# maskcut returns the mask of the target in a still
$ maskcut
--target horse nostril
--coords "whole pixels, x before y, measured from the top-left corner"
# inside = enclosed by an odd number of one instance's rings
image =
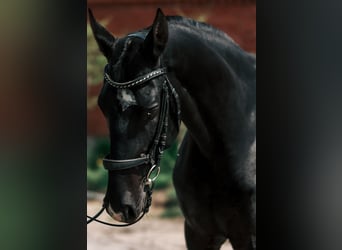
[[[124,205],[123,212],[124,216],[126,220],[126,221],[130,221],[136,219],[137,215],[136,209],[133,206],[129,205]]]

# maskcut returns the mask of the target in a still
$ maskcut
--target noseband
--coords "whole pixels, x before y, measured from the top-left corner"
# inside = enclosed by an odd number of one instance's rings
[[[141,154],[139,158],[123,159],[110,159],[108,154],[103,160],[104,168],[110,171],[115,171],[133,168],[143,165],[148,165],[150,166],[149,170],[144,178],[144,189],[147,194],[147,201],[143,213],[133,222],[125,224],[114,224],[105,222],[97,219],[105,209],[105,204],[102,208],[94,217],[88,216],[87,224],[94,221],[107,225],[121,227],[132,225],[139,221],[148,211],[151,204],[151,198],[153,186],[153,183],[158,176],[160,171],[160,161],[166,145],[168,126],[168,121],[170,105],[170,96],[172,96],[177,109],[177,129],[179,129],[180,123],[180,104],[178,95],[176,91],[169,81],[166,68],[159,68],[149,73],[139,77],[131,81],[121,83],[113,81],[110,77],[109,74],[108,64],[105,69],[104,78],[104,82],[117,89],[126,89],[140,86],[152,80],[153,79],[163,77],[162,84],[161,105],[159,119],[152,145],[148,151],[148,152]],[[150,177],[154,171],[157,171],[153,178]]]

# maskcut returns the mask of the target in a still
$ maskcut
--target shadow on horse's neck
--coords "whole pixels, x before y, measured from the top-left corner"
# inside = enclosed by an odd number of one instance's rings
[[[200,149],[205,156],[208,157],[211,155],[212,148],[211,137],[200,112],[199,111],[196,102],[188,92],[181,84],[177,78],[174,74],[168,75],[179,96],[181,105],[181,118],[188,130],[188,132],[196,142],[197,145],[199,145]]]
[[[190,134],[204,155],[209,159],[214,157],[214,153],[219,149],[224,152],[230,148],[236,148],[242,133],[247,133],[248,127],[246,120],[246,94],[245,89],[246,85],[241,81],[227,62],[210,47],[199,41],[191,44],[184,42],[177,42],[176,46],[171,44],[169,48],[170,55],[177,55],[172,58],[168,58],[169,66],[173,72],[170,79],[179,94],[182,108],[182,119],[188,129]]]

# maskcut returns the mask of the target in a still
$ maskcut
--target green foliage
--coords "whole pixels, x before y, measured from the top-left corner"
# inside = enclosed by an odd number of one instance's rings
[[[178,217],[182,216],[182,212],[179,206],[175,190],[172,186],[171,188],[168,189],[167,197],[167,201],[165,205],[165,209],[164,211],[161,215],[162,218],[171,218]]]
[[[91,170],[96,170],[100,168],[102,168],[102,158],[108,153],[110,149],[109,140],[107,137],[97,137],[99,138],[94,138],[88,139],[88,165]]]
[[[103,191],[106,189],[107,185],[107,172],[105,169],[101,168],[100,168],[96,170],[91,170],[89,167],[87,170],[87,188],[88,190],[99,191]]]
[[[101,191],[106,189],[107,183],[107,171],[103,168],[102,161],[103,157],[109,152],[109,142],[108,138],[98,137],[100,138],[88,138],[88,146],[87,150],[88,150],[87,154],[88,158],[87,169],[87,189],[95,191]]]

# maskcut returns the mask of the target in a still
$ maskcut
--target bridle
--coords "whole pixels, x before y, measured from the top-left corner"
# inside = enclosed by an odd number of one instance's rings
[[[117,89],[126,89],[141,86],[156,78],[163,78],[162,83],[161,103],[159,119],[154,137],[153,142],[148,152],[141,154],[139,158],[123,159],[110,159],[108,154],[103,160],[104,168],[110,171],[117,171],[137,167],[145,164],[150,166],[149,170],[144,178],[144,191],[146,192],[147,196],[145,207],[141,215],[133,222],[124,224],[114,224],[102,221],[97,219],[105,209],[105,204],[103,204],[102,208],[98,213],[93,216],[87,216],[87,225],[93,221],[95,221],[109,226],[124,227],[134,224],[140,220],[148,212],[152,199],[151,195],[152,195],[153,184],[160,172],[160,162],[166,145],[168,126],[168,122],[170,106],[170,96],[172,96],[177,109],[177,128],[179,131],[180,121],[180,104],[178,94],[170,82],[167,76],[167,72],[166,68],[158,68],[146,74],[128,82],[122,82],[122,83],[113,81],[109,75],[109,68],[108,64],[105,68],[104,77],[104,82]],[[156,171],[155,175],[152,177],[150,176]]]

